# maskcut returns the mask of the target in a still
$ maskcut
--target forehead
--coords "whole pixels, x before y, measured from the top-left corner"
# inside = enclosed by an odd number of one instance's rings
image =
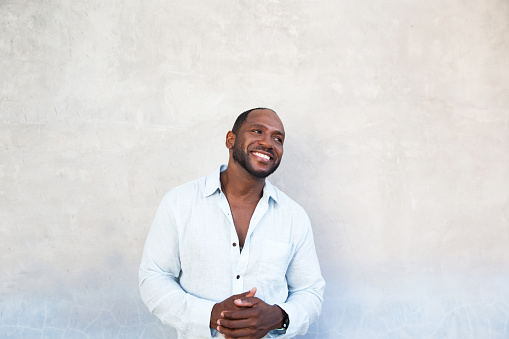
[[[271,110],[266,109],[262,110],[257,110],[250,112],[245,122],[245,125],[249,125],[258,124],[266,126],[267,128],[276,130],[280,132],[284,133],[284,127],[279,117]]]

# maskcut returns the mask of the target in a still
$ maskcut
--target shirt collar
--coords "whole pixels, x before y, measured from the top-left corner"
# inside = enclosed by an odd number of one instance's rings
[[[221,189],[220,177],[220,173],[224,171],[227,167],[227,165],[221,165],[221,166],[217,168],[211,173],[207,176],[205,177],[205,181],[204,196],[207,197],[213,194],[217,191]]]
[[[207,197],[212,195],[221,189],[220,177],[220,173],[227,169],[227,165],[221,165],[215,170],[207,176],[206,175],[205,181],[204,196]],[[263,197],[267,197],[267,201],[271,197],[277,204],[279,201],[278,195],[274,186],[267,180],[265,180],[265,184],[263,190]]]

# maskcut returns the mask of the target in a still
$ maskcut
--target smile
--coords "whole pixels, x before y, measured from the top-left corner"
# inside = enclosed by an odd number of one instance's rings
[[[263,154],[259,152],[254,151],[256,152],[252,152],[252,154],[259,158],[263,159],[265,161],[269,161],[271,159],[270,156],[266,155],[267,154]]]

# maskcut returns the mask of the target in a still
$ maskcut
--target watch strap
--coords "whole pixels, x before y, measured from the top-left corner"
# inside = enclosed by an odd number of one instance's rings
[[[281,328],[277,329],[279,331],[286,331],[289,325],[289,317],[287,313],[281,308],[284,314],[283,323]]]

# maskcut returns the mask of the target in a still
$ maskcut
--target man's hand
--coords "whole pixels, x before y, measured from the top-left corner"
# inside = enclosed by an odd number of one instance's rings
[[[236,310],[242,308],[234,303],[235,300],[245,298],[254,297],[256,292],[256,288],[252,288],[250,291],[242,293],[243,294],[234,295],[230,297],[219,303],[216,303],[213,307],[211,314],[210,327],[216,329],[217,329],[218,325],[217,320],[222,317],[221,313],[225,311],[229,311]]]
[[[269,305],[253,295],[257,292],[255,287],[244,296],[233,300],[235,308],[228,310],[223,310],[217,322],[216,329],[227,339],[237,338],[252,339],[259,339],[263,337],[270,331],[282,326],[284,315],[282,309],[275,305]]]

